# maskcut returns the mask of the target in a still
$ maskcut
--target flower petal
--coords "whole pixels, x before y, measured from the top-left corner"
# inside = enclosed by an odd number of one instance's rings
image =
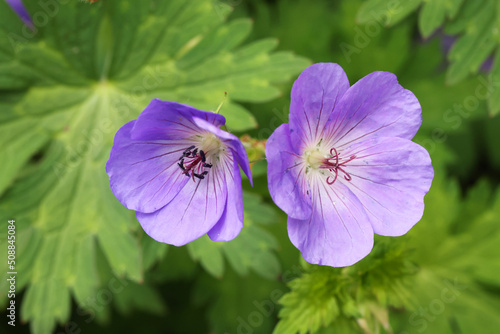
[[[7,3],[15,12],[24,23],[27,26],[33,29],[34,29],[33,23],[30,15],[28,11],[21,0],[6,0]]]
[[[388,72],[373,72],[360,80],[347,91],[339,102],[332,114],[331,121],[325,134],[325,138],[331,138],[329,145],[338,149],[360,139],[364,140],[375,137],[397,137],[412,139],[420,127],[422,120],[421,106],[413,93],[405,89],[399,84],[395,75]]]
[[[311,192],[305,176],[305,165],[301,157],[297,156],[292,149],[288,124],[283,124],[275,130],[266,143],[266,156],[268,164],[268,184],[269,190],[274,202],[288,215],[297,219],[305,219],[311,215]]]
[[[145,212],[153,212],[164,206],[173,199],[186,183],[188,178],[182,174],[177,164],[178,160],[185,148],[189,147],[190,143],[181,141],[135,141],[130,138],[130,133],[136,121],[131,121],[119,129],[114,139],[114,144],[106,168],[110,181],[111,188],[114,194],[123,205],[129,209]]]
[[[430,189],[434,173],[429,155],[425,149],[419,145],[406,139],[386,137],[382,137],[360,142],[346,149],[347,155],[350,156],[354,154],[358,158],[347,164],[346,169],[353,179],[349,182],[338,177],[340,181],[346,184],[362,203],[369,216],[375,233],[387,236],[399,236],[405,234],[421,219],[424,209],[424,196]]]
[[[349,81],[344,71],[338,64],[330,63],[319,63],[310,66],[303,71],[295,82],[292,89],[289,120],[292,146],[297,149],[301,148],[312,143],[316,144],[320,139],[324,128],[328,121],[330,115],[343,95],[349,89]],[[302,153],[299,149],[296,153]]]
[[[288,233],[291,241],[301,252],[305,260],[310,263],[337,267],[350,266],[363,258],[372,250],[374,235],[371,225],[361,204],[354,194],[342,183],[336,183],[332,185],[328,185],[323,177],[318,176],[312,183],[313,199],[313,208],[311,216],[303,221],[288,217]]]
[[[245,149],[239,138],[232,134],[222,130],[221,129],[206,121],[197,117],[193,118],[195,124],[199,127],[216,135],[223,140],[226,145],[230,148],[235,156],[238,163],[248,178],[252,186],[253,186],[252,174],[249,166],[249,162],[247,154]]]
[[[132,138],[135,140],[162,140],[186,138],[200,132],[200,130],[193,121],[193,117],[201,118],[218,127],[225,124],[225,118],[221,115],[215,113],[199,110],[187,105],[175,102],[153,99],[143,112],[139,116],[132,131]]]
[[[223,166],[227,187],[227,202],[226,207],[222,216],[215,226],[207,233],[212,241],[228,241],[234,239],[239,234],[243,227],[244,220],[242,190],[240,169],[233,156],[226,158],[223,162]]]
[[[203,180],[195,179],[195,181],[190,180],[171,202],[161,209],[152,213],[146,213],[136,212],[136,216],[145,232],[154,239],[158,241],[177,246],[182,246],[200,237],[210,231],[215,224],[219,221],[226,207],[227,195],[227,188],[225,185],[225,177],[222,168],[213,168]]]

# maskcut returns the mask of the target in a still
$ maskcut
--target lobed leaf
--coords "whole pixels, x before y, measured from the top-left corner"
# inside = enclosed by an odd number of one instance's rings
[[[99,273],[106,268],[116,276],[139,282],[143,281],[144,272],[163,256],[166,248],[149,245],[138,237],[136,231],[140,228],[132,212],[123,208],[110,191],[105,168],[114,134],[124,124],[138,115],[153,98],[183,102],[208,110],[215,110],[227,91],[228,99],[223,110],[229,128],[235,132],[257,127],[256,119],[239,102],[264,102],[279,95],[276,84],[289,80],[309,64],[307,60],[287,52],[271,52],[277,45],[273,39],[242,45],[251,30],[251,22],[246,19],[226,20],[232,7],[207,0],[198,1],[176,0],[169,1],[147,0],[100,1],[91,5],[79,1],[55,2],[53,7],[35,0],[25,0],[28,11],[47,18],[42,25],[36,20],[33,32],[23,26],[4,1],[0,1],[0,152],[4,162],[0,167],[0,214],[17,219],[19,235],[31,242],[20,242],[19,250],[24,262],[18,266],[24,270],[18,288],[27,287],[21,318],[30,322],[34,334],[50,333],[57,323],[63,323],[69,319],[71,295],[84,307],[106,281]],[[102,320],[109,314],[109,307],[96,316]],[[2,291],[0,299],[4,303],[6,298]],[[253,233],[251,228],[247,238],[252,239]]]

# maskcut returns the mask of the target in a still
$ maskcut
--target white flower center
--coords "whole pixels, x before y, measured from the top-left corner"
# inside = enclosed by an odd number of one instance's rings
[[[206,155],[211,155],[209,156],[214,157],[218,158],[220,153],[226,150],[226,146],[221,140],[219,137],[212,133],[206,133],[208,134],[202,136],[199,140],[199,144],[197,145],[196,145],[199,149],[204,151]]]

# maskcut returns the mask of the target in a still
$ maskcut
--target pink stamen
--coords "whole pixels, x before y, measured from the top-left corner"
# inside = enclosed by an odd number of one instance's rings
[[[342,161],[339,154],[335,148],[331,148],[330,153],[331,157],[326,159],[323,164],[319,168],[327,169],[335,175],[333,176],[328,176],[326,181],[330,186],[337,180],[339,171],[343,173],[345,180],[349,181],[353,180],[351,176],[345,169],[347,163],[355,159],[357,155],[352,155],[346,160]]]

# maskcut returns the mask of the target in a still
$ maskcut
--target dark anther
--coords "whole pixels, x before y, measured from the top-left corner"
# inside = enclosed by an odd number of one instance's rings
[[[206,153],[202,150],[200,150],[193,145],[184,150],[177,164],[182,171],[182,173],[188,177],[191,177],[195,182],[195,178],[202,180],[208,174],[208,170],[204,170],[204,168],[211,168],[212,164],[207,163],[207,158]]]
[[[185,150],[184,149],[184,154],[189,152],[196,147],[193,145],[189,147]]]

